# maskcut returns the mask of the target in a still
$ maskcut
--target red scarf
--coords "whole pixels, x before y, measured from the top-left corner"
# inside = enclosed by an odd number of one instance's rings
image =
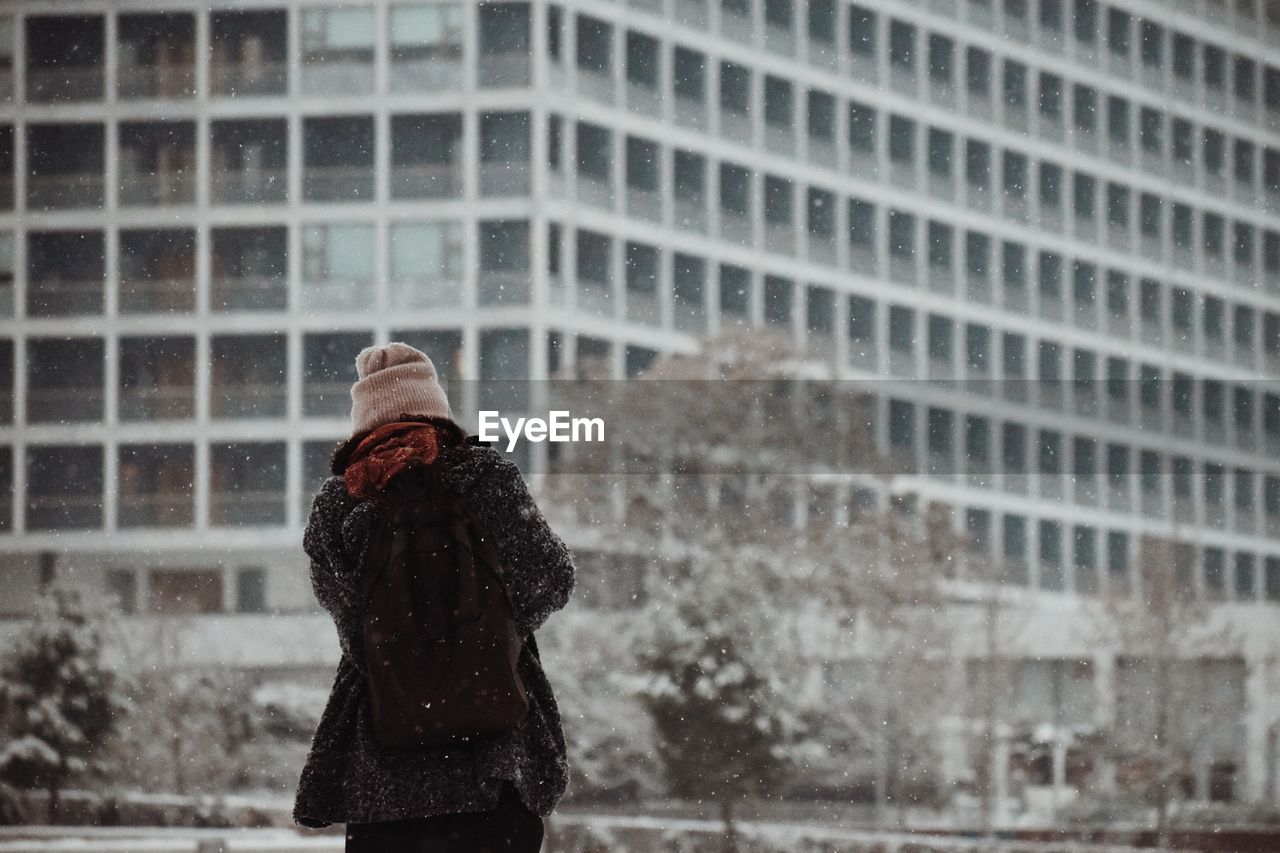
[[[343,472],[348,494],[366,500],[384,489],[392,477],[411,464],[428,464],[435,460],[441,445],[436,426],[427,423],[410,421],[393,421],[376,427],[353,451]]]

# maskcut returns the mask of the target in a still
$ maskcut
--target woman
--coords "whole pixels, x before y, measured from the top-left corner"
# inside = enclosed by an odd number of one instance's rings
[[[333,686],[300,778],[293,815],[299,825],[315,828],[341,822],[347,825],[347,851],[535,851],[541,848],[544,815],[551,814],[567,785],[566,751],[558,708],[536,654],[526,646],[517,665],[530,700],[529,714],[514,728],[495,737],[407,753],[386,751],[372,737],[362,641],[362,604],[358,594],[363,557],[376,517],[371,495],[380,490],[413,489],[422,465],[433,465],[445,486],[459,493],[501,556],[521,636],[532,635],[550,614],[566,605],[574,585],[574,559],[536,506],[517,466],[490,448],[466,442],[463,430],[452,420],[448,402],[429,357],[402,341],[363,349],[356,359],[358,378],[351,390],[353,435],[335,448],[328,477],[313,502],[302,546],[311,559],[311,580],[317,599],[335,620],[342,652]]]

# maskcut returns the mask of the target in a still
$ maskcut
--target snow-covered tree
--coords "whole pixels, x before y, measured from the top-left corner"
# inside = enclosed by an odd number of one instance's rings
[[[941,674],[946,672],[940,587],[959,542],[936,542],[933,515],[873,508],[853,520],[839,520],[810,500],[811,489],[840,488],[846,502],[851,474],[892,495],[892,471],[871,437],[871,408],[865,388],[831,379],[766,330],[754,329],[709,339],[699,353],[661,358],[632,383],[584,383],[573,411],[608,411],[611,430],[606,452],[576,445],[558,461],[547,483],[552,507],[569,507],[587,542],[605,528],[612,532],[600,547],[648,556],[650,604],[636,618],[653,628],[636,647],[647,672],[675,672],[683,662],[700,661],[742,677],[727,685],[791,723],[788,753],[808,768],[818,764],[871,767],[881,801],[921,783],[939,715],[949,708]],[[716,582],[733,582],[726,610],[739,614],[731,634],[703,623],[715,606]],[[860,668],[836,668],[825,695],[810,690],[814,665],[837,658],[854,661]],[[676,678],[649,683],[677,689]],[[757,736],[758,746],[771,751],[769,739]]]
[[[0,729],[5,736],[0,748],[0,778],[22,789],[42,789],[48,793],[48,821],[56,820],[59,796],[68,784],[103,771],[104,749],[128,708],[121,679],[102,662],[104,613],[87,605],[75,589],[54,588],[38,601],[34,620],[0,662]]]
[[[677,563],[646,610],[637,657],[641,672],[638,694],[656,729],[656,750],[672,793],[679,797],[717,802],[732,845],[734,808],[744,798],[775,794],[788,772],[788,746],[795,728],[788,714],[785,685],[777,675],[776,656],[767,650],[775,620],[749,553],[723,538],[712,537],[685,562]]]
[[[145,789],[183,793],[243,786],[248,778],[248,762],[244,753],[256,733],[250,689],[244,676],[228,671],[192,671],[171,669],[153,672],[138,681],[138,710],[122,729],[119,745],[122,761],[127,763],[120,778]]]
[[[1099,640],[1111,646],[1120,662],[1130,664],[1125,671],[1117,673],[1117,709],[1113,723],[1104,734],[1104,750],[1109,760],[1127,768],[1120,785],[1154,810],[1158,843],[1167,844],[1170,804],[1180,797],[1182,780],[1195,774],[1201,749],[1211,748],[1213,732],[1232,711],[1214,706],[1231,698],[1226,684],[1213,683],[1205,670],[1206,662],[1239,659],[1241,639],[1222,613],[1196,595],[1192,579],[1194,568],[1194,545],[1175,536],[1146,535],[1139,541],[1137,590],[1117,592],[1104,599]]]

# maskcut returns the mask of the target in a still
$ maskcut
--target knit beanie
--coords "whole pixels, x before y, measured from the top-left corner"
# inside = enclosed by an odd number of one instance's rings
[[[363,349],[356,358],[358,379],[351,387],[353,435],[398,419],[403,413],[427,417],[452,417],[445,391],[440,384],[433,364],[427,355],[406,343],[396,341],[383,346],[370,346]]]

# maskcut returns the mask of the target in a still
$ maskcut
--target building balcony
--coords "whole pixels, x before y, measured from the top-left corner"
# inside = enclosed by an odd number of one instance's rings
[[[604,317],[612,317],[617,313],[611,283],[604,281],[584,279],[580,277],[578,281],[577,308],[582,311]]]
[[[721,33],[726,39],[749,45],[754,42],[754,27],[751,19],[736,12],[722,11],[720,18],[720,25]]]
[[[658,117],[662,116],[663,104],[662,96],[656,88],[631,82],[627,87],[627,108],[633,112],[653,117]]]
[[[236,419],[282,417],[286,414],[287,387],[277,382],[238,383],[220,383],[215,380],[209,414],[215,418],[232,418]]]
[[[749,114],[722,110],[720,116],[719,133],[724,138],[745,146],[752,146],[754,137],[752,120]]]
[[[234,204],[272,204],[287,202],[288,190],[288,172],[283,169],[269,169],[237,170],[226,169],[213,171],[210,176],[210,196],[213,203]]]
[[[851,143],[849,150],[847,167],[850,173],[868,180],[873,180],[878,176],[880,171],[878,159],[874,149],[864,148]]]
[[[707,326],[706,308],[701,304],[677,299],[673,309],[673,320],[675,329],[681,332],[698,335],[705,333]]]
[[[193,312],[195,307],[195,283],[189,279],[154,279],[129,277],[119,283],[119,309],[121,313],[138,313]]]
[[[786,56],[794,56],[796,51],[796,38],[792,29],[767,23],[765,30],[765,46],[767,50]]]
[[[627,192],[626,211],[628,216],[656,223],[661,223],[663,219],[663,204],[661,194],[655,189],[647,189],[635,187],[629,187]]]
[[[26,81],[27,100],[34,103],[46,103],[64,101],[79,101],[102,100],[104,91],[104,72],[101,66],[28,69]]]
[[[481,195],[492,196],[527,195],[530,191],[531,183],[531,168],[528,160],[487,160],[481,162],[479,168],[479,186]]]
[[[810,234],[807,241],[807,259],[812,262],[819,263],[833,267],[837,263],[835,241],[829,236]]]
[[[702,233],[706,233],[708,226],[708,218],[705,199],[685,196],[677,196],[674,201],[674,224],[677,228]]]
[[[372,51],[367,58],[322,59],[310,57],[304,58],[301,72],[303,92],[309,94],[340,95],[355,95],[372,93],[374,86],[374,69]]]
[[[796,252],[796,236],[794,224],[787,222],[767,222],[765,229],[765,247],[769,251],[781,254],[791,255]]]
[[[723,239],[741,244],[748,245],[753,242],[753,229],[750,217],[744,213],[729,211],[722,208],[720,212],[720,235]]]
[[[611,211],[614,206],[614,195],[612,183],[605,177],[579,173],[577,177],[576,186],[577,199],[585,204]]]
[[[928,289],[934,292],[944,294],[954,294],[957,280],[955,273],[951,267],[946,267],[930,265],[925,272],[925,284]]]
[[[236,97],[273,96],[286,94],[288,87],[288,64],[281,62],[245,63],[211,63],[209,70],[209,80],[210,90],[213,95]]]
[[[120,388],[118,396],[119,416],[122,421],[138,421],[180,419],[189,419],[195,416],[194,390],[191,386],[181,385],[165,385],[163,386],[128,386]]]
[[[302,394],[303,416],[342,416],[350,413],[351,403],[350,393],[351,383],[344,381],[332,381],[324,382],[312,380],[304,380]]]
[[[237,490],[225,492],[215,491],[210,493],[209,520],[212,526],[277,526],[285,524],[285,492],[281,490]]]
[[[306,168],[303,178],[304,198],[309,201],[328,202],[371,201],[374,195],[374,172],[372,166],[310,166]]]
[[[458,55],[440,56],[393,56],[391,60],[390,76],[391,90],[396,93],[415,92],[456,91],[462,88],[463,69],[459,48]]]
[[[156,173],[142,173],[123,176],[119,187],[119,203],[123,206],[141,206],[145,207],[187,205],[193,204],[195,200],[195,175],[190,172],[158,172]]]
[[[447,162],[445,163],[430,163],[394,166],[391,171],[391,195],[393,199],[454,198],[461,196],[463,189],[463,175],[458,163]]]
[[[26,526],[28,530],[87,529],[101,528],[103,521],[101,495],[29,495],[26,505]]]
[[[102,314],[104,309],[104,282],[100,279],[79,281],[75,280],[48,279],[30,281],[27,296],[27,313],[33,317],[59,317],[92,314]]]
[[[433,278],[429,281],[401,279],[389,281],[388,298],[390,307],[394,309],[411,309],[445,307],[459,307],[463,305],[463,282],[455,278]]]
[[[83,422],[102,421],[104,394],[101,387],[95,385],[69,388],[29,388],[27,392],[27,420],[32,423]]]
[[[832,169],[837,168],[838,160],[837,148],[831,140],[827,139],[810,137],[807,143],[806,158],[812,163],[823,168]]]
[[[704,30],[709,27],[710,16],[707,8],[708,0],[673,0],[674,4],[673,14],[677,22],[685,26],[697,29]]]
[[[796,149],[795,134],[794,129],[788,125],[766,124],[765,129],[765,141],[767,149],[775,153],[790,155],[795,153]]]
[[[29,176],[27,182],[27,207],[38,210],[87,209],[103,207],[105,191],[105,181],[102,172],[72,174],[37,174]]]
[[[647,291],[628,289],[625,296],[626,304],[626,319],[630,322],[656,326],[661,325],[661,305],[656,293],[652,291]]]
[[[211,307],[214,312],[247,311],[282,311],[287,307],[288,291],[287,280],[278,276],[243,276],[214,278],[211,284]]]
[[[190,64],[122,65],[117,72],[117,89],[120,99],[184,99],[193,97],[195,93],[195,70]]]
[[[148,528],[191,527],[194,523],[194,508],[193,495],[188,491],[121,494],[117,512],[117,526],[121,528]]]
[[[580,67],[577,70],[577,89],[579,93],[590,99],[606,105],[613,105],[616,101],[616,93],[613,79],[608,72],[588,69]]]
[[[335,279],[325,280],[303,280],[301,297],[304,309],[308,311],[358,311],[367,309],[372,304],[372,284],[367,281],[359,281]]]
[[[483,54],[479,57],[478,68],[478,82],[482,88],[528,87],[531,80],[531,58],[528,52],[511,52]]]
[[[689,129],[706,131],[708,125],[707,111],[704,101],[678,96],[674,99],[674,119],[676,124]]]
[[[529,270],[481,270],[478,279],[478,298],[481,305],[528,304],[531,292],[531,276]]]

